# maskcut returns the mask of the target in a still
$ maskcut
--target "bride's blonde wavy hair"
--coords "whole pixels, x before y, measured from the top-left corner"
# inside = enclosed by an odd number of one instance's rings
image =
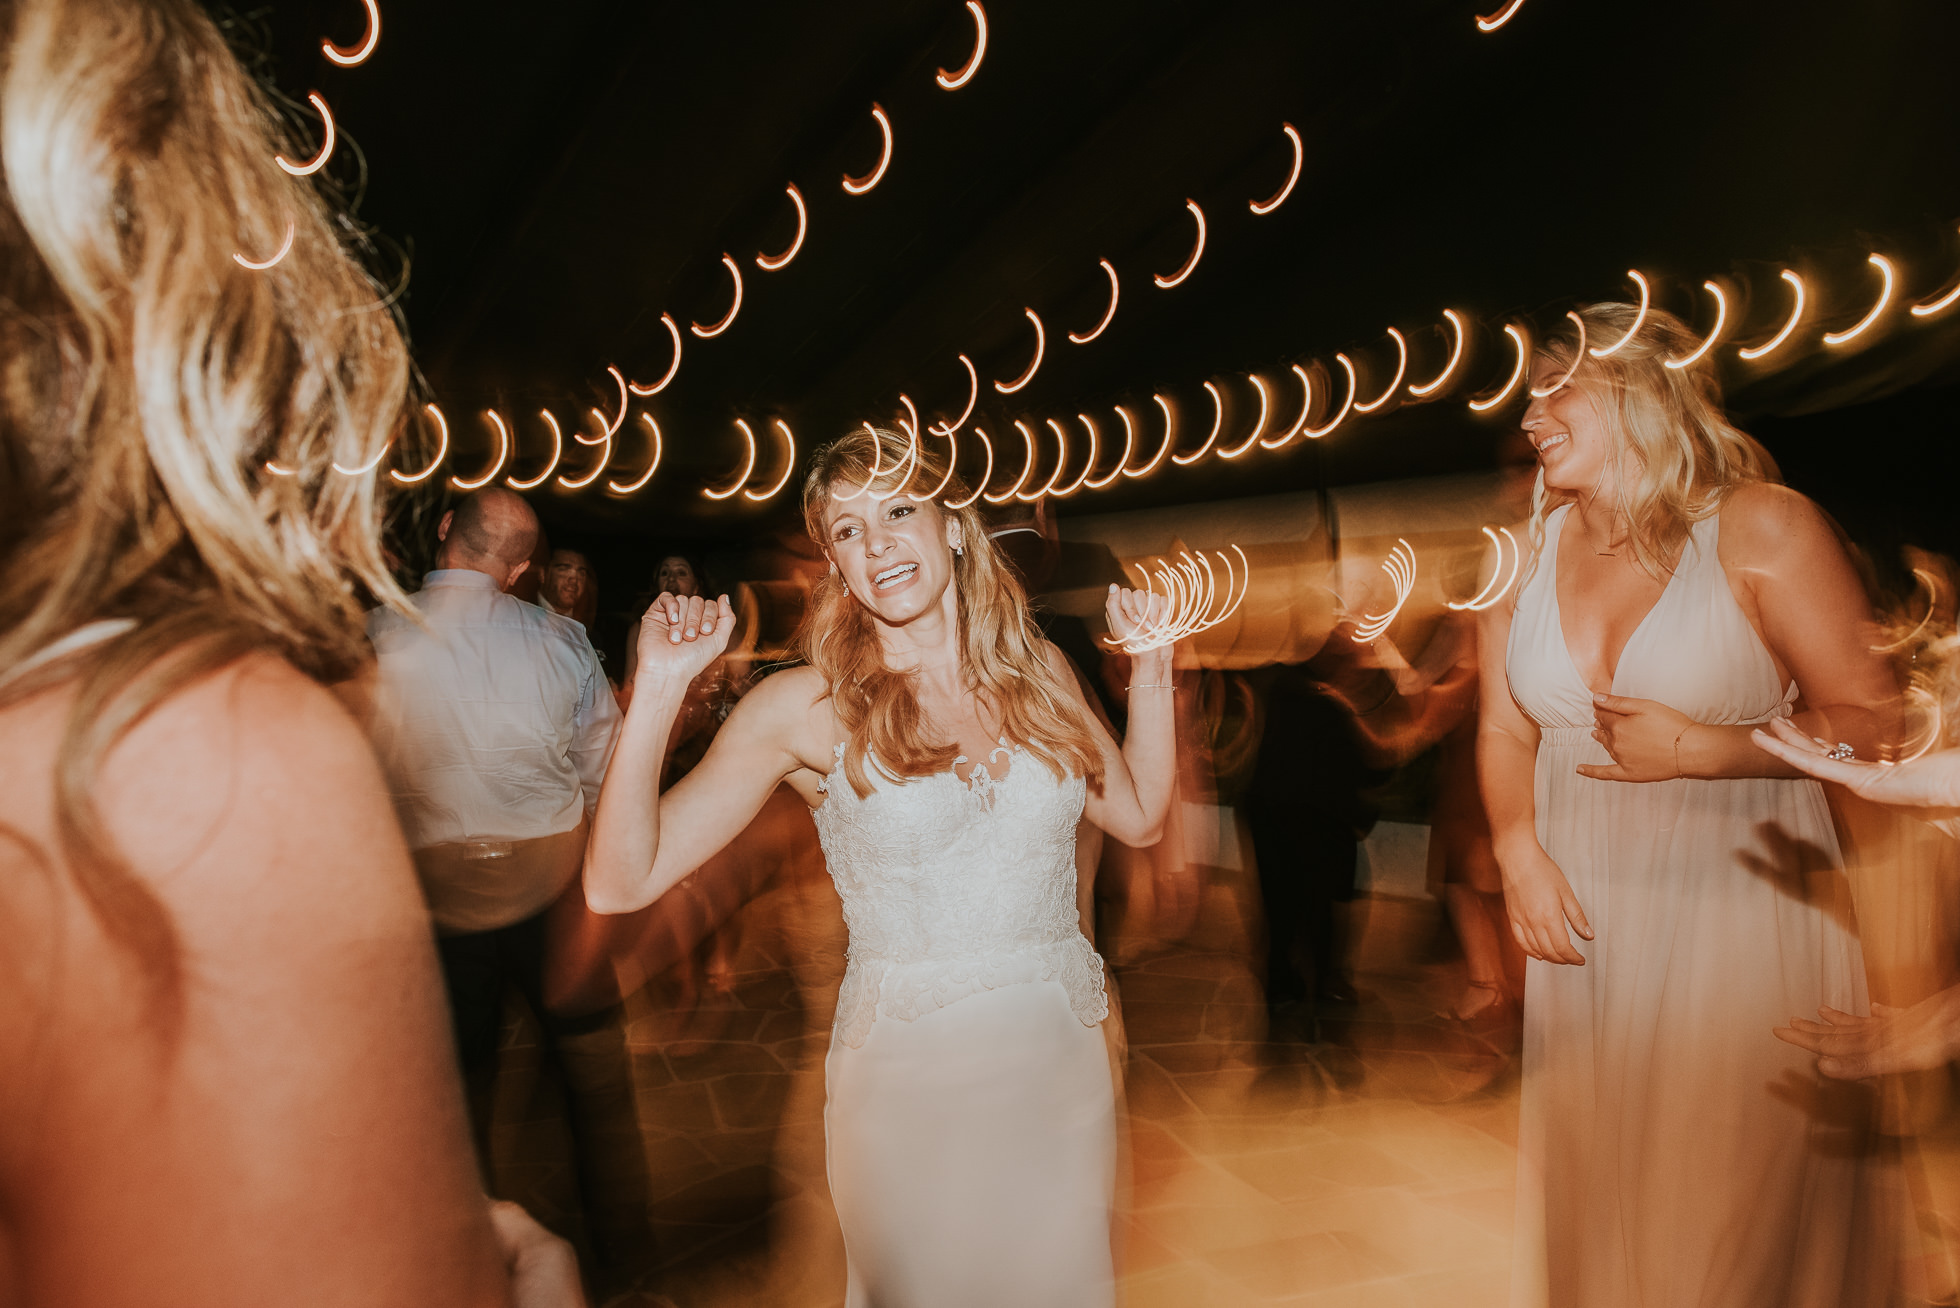
[[[274,156],[305,157],[196,0],[0,0],[0,523],[0,680],[54,640],[96,619],[132,619],[129,630],[75,658],[11,678],[0,703],[16,701],[70,675],[79,681],[57,757],[53,813],[69,873],[103,925],[174,1008],[180,978],[175,931],[164,909],[113,850],[89,796],[94,773],[114,742],[174,691],[251,651],[268,651],[321,681],[339,678],[361,662],[363,599],[404,602],[383,560],[375,457],[404,427],[408,351],[378,288],[343,248],[335,219],[307,181],[287,175]],[[233,258],[267,259],[287,238],[291,250],[262,272]]]
[[[1572,369],[1568,385],[1589,397],[1608,434],[1607,490],[1626,519],[1634,560],[1655,579],[1665,579],[1694,524],[1718,512],[1731,490],[1744,483],[1779,479],[1771,455],[1754,439],[1730,424],[1723,411],[1720,387],[1709,353],[1684,368],[1668,368],[1666,360],[1691,356],[1701,342],[1676,316],[1650,307],[1641,323],[1637,306],[1608,302],[1580,306],[1575,312],[1584,323],[1584,341],[1569,317],[1537,350],[1559,375]],[[1540,466],[1534,487],[1529,526],[1533,570],[1541,552],[1548,513],[1577,496],[1548,489]],[[1603,358],[1579,351],[1624,341]],[[1620,475],[1630,453],[1638,471],[1631,479]]]
[[[900,493],[938,491],[937,502],[920,500],[921,507],[957,521],[962,552],[953,557],[952,582],[957,598],[958,636],[969,689],[995,720],[1001,735],[1061,776],[1078,775],[1100,790],[1105,768],[1098,740],[1070,687],[1050,668],[1021,583],[996,549],[981,514],[971,506],[949,507],[976,498],[956,474],[949,476],[939,437],[926,438],[912,457],[913,442],[903,433],[862,427],[818,452],[803,488],[805,526],[818,545],[829,548],[826,523],[834,495],[866,494],[884,498]],[[959,754],[956,744],[936,738],[916,696],[916,674],[890,669],[870,610],[846,593],[840,574],[830,574],[816,585],[799,639],[804,659],[821,673],[847,738],[844,773],[860,797],[871,794],[866,758],[874,756],[881,771],[901,781],[951,770]]]

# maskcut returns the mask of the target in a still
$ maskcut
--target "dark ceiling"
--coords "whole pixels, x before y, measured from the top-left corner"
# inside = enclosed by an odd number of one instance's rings
[[[640,496],[538,491],[546,521],[589,533],[737,536],[780,523],[793,506],[703,499],[741,468],[736,418],[785,418],[806,446],[867,420],[890,420],[903,390],[931,417],[957,414],[968,393],[962,351],[979,366],[983,426],[1096,412],[1161,391],[1177,400],[1193,446],[1211,419],[1203,382],[1216,379],[1243,430],[1253,403],[1245,375],[1348,350],[1373,388],[1394,367],[1388,325],[1408,333],[1421,370],[1440,362],[1444,306],[1480,323],[1468,385],[1439,402],[1350,423],[1321,444],[1123,482],[1080,507],[1120,508],[1488,466],[1510,418],[1472,419],[1461,399],[1508,369],[1505,314],[1555,321],[1570,300],[1625,295],[1629,266],[1653,277],[1658,301],[1707,327],[1706,277],[1757,290],[1735,330],[1766,337],[1782,312],[1777,269],[1798,266],[1824,304],[1820,328],[1853,321],[1876,289],[1868,251],[1894,256],[1908,299],[1933,292],[1960,266],[1960,99],[1951,94],[1960,7],[1940,0],[1625,3],[1527,0],[1500,31],[1481,33],[1472,18],[1501,0],[1215,1],[987,0],[989,46],[973,81],[949,93],[933,74],[967,60],[975,24],[960,0],[864,0],[850,5],[383,0],[383,38],[367,65],[335,69],[317,51],[321,36],[354,42],[364,21],[359,0],[285,0],[262,13],[284,93],[322,92],[349,142],[332,167],[350,184],[367,167],[360,216],[411,257],[404,309],[431,391],[456,421],[459,471],[475,471],[493,443],[475,413],[493,405],[515,419],[526,472],[549,448],[540,406],[564,418],[618,404],[607,365],[651,383],[672,357],[662,317],[711,323],[730,303],[724,252],[744,270],[744,307],[724,336],[687,340],[677,380],[644,403],[667,435],[661,472]],[[1950,395],[1959,308],[1947,320],[1898,322],[1857,353],[1814,352],[1776,375],[1733,374],[1735,408],[1753,421],[1821,410],[1857,414],[1888,394]],[[896,141],[888,173],[867,195],[846,195],[839,178],[871,168],[881,148],[872,103],[888,111]],[[1247,207],[1283,182],[1292,157],[1282,121],[1303,135],[1306,167],[1295,193],[1269,217]],[[1028,306],[1049,328],[1045,364],[1025,391],[1002,397],[988,383],[1021,372],[1034,346]],[[1187,198],[1207,215],[1206,253],[1188,282],[1167,291],[1150,283],[1182,262],[1194,239]],[[755,267],[793,234],[792,180],[809,203],[808,242],[782,272]],[[1796,462],[1823,467],[1840,427],[1791,422]],[[1121,306],[1104,336],[1075,346],[1108,301],[1102,258],[1121,275]],[[641,467],[641,437],[621,432],[620,468]],[[768,444],[759,475],[782,466]]]

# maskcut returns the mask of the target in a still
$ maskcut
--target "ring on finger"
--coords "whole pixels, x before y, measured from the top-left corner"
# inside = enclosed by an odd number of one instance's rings
[[[1824,757],[1833,761],[1854,761],[1856,757],[1856,750],[1849,742],[1839,741],[1826,752]]]

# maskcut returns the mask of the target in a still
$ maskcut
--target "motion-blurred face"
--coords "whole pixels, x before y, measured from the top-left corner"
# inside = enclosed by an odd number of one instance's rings
[[[903,625],[940,606],[949,591],[954,567],[953,547],[959,540],[960,524],[929,501],[921,502],[899,493],[879,503],[866,493],[847,500],[833,499],[825,523],[825,551],[854,598],[888,624]]]
[[[1535,452],[1549,490],[1585,494],[1605,489],[1611,481],[1613,451],[1610,434],[1590,395],[1576,384],[1580,376],[1566,377],[1568,366],[1541,354],[1534,360],[1529,385],[1539,390],[1565,379],[1550,395],[1532,398],[1521,424]]]
[[[668,556],[662,560],[655,574],[655,589],[657,593],[667,593],[682,597],[697,596],[701,594],[701,583],[688,559],[678,556]]]
[[[542,590],[545,598],[560,612],[572,612],[593,589],[593,573],[588,560],[578,551],[560,549],[553,552],[544,574]]]

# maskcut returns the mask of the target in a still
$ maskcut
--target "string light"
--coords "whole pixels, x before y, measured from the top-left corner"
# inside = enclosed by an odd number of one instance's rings
[[[1921,302],[1912,306],[1909,312],[1916,317],[1927,317],[1941,312],[1960,300],[1960,282],[1956,282],[1954,286],[1938,299]]]
[[[770,256],[758,253],[755,260],[758,266],[769,271],[779,270],[788,265],[801,250],[807,231],[807,208],[798,188],[792,183],[786,187],[786,192],[793,204],[797,215],[797,228],[795,236],[788,248],[778,255]]]
[[[1937,578],[1929,571],[1916,567],[1912,569],[1915,580],[1915,593],[1922,585],[1928,594],[1927,611],[1913,628],[1893,641],[1884,644],[1868,646],[1872,653],[1897,653],[1917,639],[1932,621],[1940,606],[1940,586]]]
[[[1517,354],[1513,372],[1502,388],[1494,395],[1483,401],[1469,400],[1469,408],[1474,411],[1484,412],[1499,406],[1509,398],[1525,375],[1530,351],[1529,343],[1523,332],[1514,324],[1507,323],[1504,328],[1505,334],[1512,338]]]
[[[520,481],[513,475],[506,478],[506,485],[513,489],[523,491],[533,489],[541,485],[555,472],[562,457],[563,449],[562,431],[554,415],[542,408],[540,412],[550,429],[553,440],[553,451],[549,462],[541,473],[529,481]]]
[[[1204,444],[1194,453],[1187,455],[1171,455],[1172,463],[1182,466],[1187,466],[1199,460],[1212,449],[1222,429],[1223,412],[1222,397],[1219,391],[1211,381],[1205,381],[1204,387],[1214,402],[1214,424]]]
[[[1085,413],[1078,413],[1078,419],[1088,431],[1090,440],[1090,457],[1085,469],[1081,486],[1094,490],[1110,485],[1119,475],[1131,452],[1133,434],[1129,422],[1125,421],[1126,437],[1123,454],[1105,477],[1100,480],[1092,480],[1089,475],[1093,470],[1098,453],[1099,431],[1093,420]]]
[[[603,472],[609,462],[612,451],[612,440],[618,424],[608,425],[603,414],[595,407],[589,411],[602,426],[602,435],[588,440],[582,433],[574,431],[573,436],[578,443],[586,445],[600,445],[604,447],[596,464],[585,476],[574,479],[560,475],[557,484],[565,489],[580,490],[592,484]],[[622,407],[621,419],[625,412]]]
[[[868,421],[861,424],[864,430],[872,436],[874,459],[873,466],[864,484],[849,495],[841,495],[833,487],[831,494],[834,500],[846,501],[853,500],[869,492],[871,487],[884,473],[882,466],[882,445],[877,432]]]
[[[1120,287],[1117,272],[1106,258],[1098,262],[1109,278],[1110,286],[1110,299],[1106,311],[1094,329],[1083,335],[1068,333],[1068,339],[1073,343],[1086,344],[1094,340],[1102,334],[1110,324],[1117,309]]]
[[[1036,346],[1033,357],[1024,373],[1011,383],[1004,383],[997,380],[993,383],[997,391],[1003,394],[1015,393],[1022,389],[1032,380],[1042,363],[1045,350],[1045,333],[1041,319],[1031,307],[1023,311],[1035,328]]]
[[[1090,427],[1090,444],[1087,459],[1080,474],[1067,488],[1061,488],[1058,483],[1066,462],[1066,436],[1059,422],[1049,418],[1046,423],[1056,434],[1063,452],[1063,459],[1058,465],[1056,478],[1051,480],[1051,488],[1047,493],[1052,494],[1057,498],[1065,498],[1079,491],[1085,483],[1097,457],[1095,428]]]
[[[1413,397],[1422,398],[1434,393],[1445,385],[1454,372],[1463,354],[1466,336],[1464,324],[1455,310],[1445,308],[1442,315],[1449,323],[1454,333],[1452,348],[1444,368],[1436,377],[1426,384],[1409,386],[1409,392]]]
[[[994,458],[991,442],[981,427],[975,426],[975,434],[982,440],[986,459],[985,468],[982,475],[967,498],[957,503],[949,503],[946,507],[950,510],[959,510],[970,506],[981,496],[992,474]]]
[[[1593,347],[1590,352],[1594,358],[1606,358],[1615,353],[1635,338],[1643,325],[1649,311],[1651,296],[1650,287],[1645,277],[1637,270],[1629,269],[1627,276],[1639,287],[1640,297],[1635,320],[1623,337],[1611,346],[1603,348]]]
[[[704,487],[702,493],[704,497],[717,501],[728,499],[743,488],[753,471],[757,455],[757,447],[753,432],[744,419],[736,418],[734,424],[742,433],[746,443],[746,460],[743,470],[727,490],[719,491]]]
[[[768,490],[759,494],[750,490],[744,490],[743,495],[745,499],[760,503],[771,499],[783,489],[792,474],[796,460],[795,437],[786,422],[779,418],[774,418],[771,423],[781,432],[786,448],[786,456],[782,473],[777,482]]]
[[[967,61],[957,73],[950,73],[944,68],[938,69],[935,81],[945,90],[956,90],[967,84],[977,72],[987,48],[988,29],[985,12],[978,0],[967,0],[966,7],[973,17],[976,28],[976,38],[974,47]]]
[[[1408,348],[1406,339],[1396,328],[1390,327],[1386,333],[1395,341],[1398,351],[1398,360],[1393,379],[1377,398],[1368,402],[1356,402],[1353,407],[1359,413],[1372,413],[1379,409],[1395,396],[1401,388],[1406,372],[1408,360]]]
[[[1304,435],[1311,439],[1319,439],[1333,432],[1347,416],[1354,403],[1357,384],[1357,376],[1351,360],[1344,353],[1336,354],[1337,362],[1341,365],[1346,375],[1347,385],[1346,397],[1341,408],[1332,421],[1317,430],[1309,425],[1302,428]]]
[[[317,172],[327,163],[335,148],[336,134],[334,119],[325,101],[317,92],[311,92],[307,98],[321,116],[324,124],[324,137],[317,153],[313,159],[304,164],[294,164],[281,154],[275,155],[275,160],[282,169],[294,176],[309,176]]]
[[[440,436],[439,448],[435,456],[427,467],[419,473],[407,476],[396,470],[391,470],[390,476],[400,484],[418,484],[434,474],[446,456],[449,442],[449,433],[446,419],[439,408],[433,403],[427,403],[424,410],[436,421]]]
[[[929,494],[922,496],[914,495],[909,497],[916,501],[924,502],[936,499],[943,493],[953,477],[958,457],[956,437],[948,432],[947,437],[949,443],[948,460],[946,470],[939,485]]]
[[[1196,241],[1191,252],[1180,268],[1172,276],[1155,275],[1153,279],[1158,287],[1168,289],[1179,285],[1191,275],[1204,251],[1206,239],[1206,224],[1203,211],[1194,200],[1187,199],[1187,208],[1195,218],[1197,226]]]
[[[500,415],[494,410],[486,410],[485,414],[496,429],[499,437],[499,448],[497,458],[481,477],[470,482],[451,476],[450,483],[456,490],[473,491],[487,485],[501,470],[508,456],[511,442],[508,431]]]
[[[843,189],[853,195],[861,195],[874,188],[882,179],[891,161],[893,149],[893,135],[890,120],[880,105],[874,102],[871,112],[882,132],[883,144],[880,158],[875,169],[857,179],[845,173],[842,182]]]
[[[665,389],[673,380],[677,373],[681,362],[683,341],[677,324],[670,314],[662,313],[661,322],[669,331],[672,338],[673,352],[669,368],[660,381],[649,387],[643,387],[635,383],[629,383],[629,388],[633,393],[644,397],[656,394]]]
[[[1124,469],[1124,476],[1135,478],[1147,476],[1161,464],[1175,442],[1175,417],[1170,403],[1160,392],[1152,397],[1164,415],[1165,431],[1163,440],[1158,451],[1146,465],[1136,470]],[[1127,420],[1127,413],[1119,407],[1118,412],[1124,413]]]
[[[967,420],[971,415],[977,402],[978,392],[977,370],[969,357],[961,353],[957,358],[969,374],[970,390],[969,397],[958,419],[950,424],[940,424],[929,429],[950,438]]]
[[[691,323],[690,330],[698,337],[705,339],[714,337],[726,331],[735,319],[742,305],[743,297],[743,281],[739,267],[730,255],[724,254],[722,263],[730,272],[734,285],[732,302],[725,316],[711,327],[704,327],[698,323]],[[680,353],[676,348],[676,364]]]
[[[1481,612],[1493,606],[1507,594],[1516,577],[1521,561],[1521,551],[1515,538],[1508,528],[1500,528],[1503,539],[1510,542],[1512,550],[1509,574],[1505,576],[1505,551],[1503,543],[1490,526],[1485,526],[1480,530],[1491,542],[1497,554],[1490,581],[1470,601],[1446,603],[1448,608],[1455,611]]]
[[[381,447],[373,457],[364,464],[353,468],[344,467],[334,460],[331,465],[335,472],[351,476],[359,476],[372,472],[386,454],[392,443],[392,437],[384,441]]]
[[[619,494],[632,494],[643,488],[651,479],[657,470],[662,456],[662,438],[659,426],[652,415],[643,411],[640,416],[650,429],[652,444],[652,458],[647,468],[636,481],[625,485],[609,480],[606,489]]]
[[[343,67],[350,67],[360,65],[372,54],[378,43],[381,29],[381,19],[377,0],[363,0],[365,6],[367,26],[363,41],[354,48],[342,48],[329,39],[322,42],[323,53],[331,61]]]
[[[906,491],[918,471],[920,450],[916,430],[907,429],[908,444],[906,458],[890,472],[895,475],[901,468],[907,469],[905,479],[893,490],[882,494],[871,490],[869,481],[864,490],[874,503],[883,503]],[[877,433],[867,422],[864,427],[876,437]],[[874,456],[874,468],[877,461]]]
[[[1290,369],[1301,382],[1303,393],[1302,405],[1295,423],[1287,432],[1280,436],[1261,441],[1261,448],[1272,449],[1280,448],[1290,443],[1303,429],[1312,408],[1313,396],[1311,377],[1299,364],[1293,364]]]
[[[1497,30],[1509,22],[1521,7],[1525,0],[1511,0],[1500,10],[1492,14],[1476,17],[1476,24],[1480,31],[1487,33]]]
[[[277,476],[284,477],[292,477],[297,476],[299,470],[286,468],[269,459],[264,465],[267,471]]]
[[[1800,277],[1791,269],[1783,269],[1780,276],[1793,287],[1794,301],[1790,315],[1782,327],[1770,340],[1755,348],[1742,348],[1738,350],[1739,358],[1752,361],[1762,358],[1781,346],[1793,333],[1804,313],[1806,302],[1806,288]]]
[[[1059,425],[1052,418],[1047,424],[1057,435],[1059,447],[1056,467],[1047,484],[1038,490],[1022,493],[1017,497],[1024,502],[1037,502],[1055,491],[1066,465],[1068,454],[1065,434]],[[1024,434],[1033,442],[1036,438],[1031,430],[1024,430]],[[1017,420],[1015,426],[1024,427],[1023,423]]]
[[[232,257],[241,266],[249,270],[258,271],[268,270],[282,262],[293,246],[296,230],[294,222],[290,219],[287,224],[283,241],[277,252],[265,261],[255,261],[247,258],[242,253],[234,252]]]
[[[1830,333],[1823,336],[1824,344],[1834,347],[1845,344],[1863,334],[1883,313],[1890,303],[1895,288],[1895,275],[1891,263],[1884,256],[1874,253],[1868,256],[1868,262],[1879,269],[1883,280],[1880,295],[1869,312],[1854,326],[1842,333]]]
[[[1279,190],[1265,202],[1251,201],[1248,206],[1253,214],[1262,216],[1275,210],[1290,196],[1302,173],[1304,155],[1303,144],[1300,134],[1290,122],[1283,123],[1282,130],[1289,139],[1293,150],[1293,160],[1288,178]]]
[[[1008,490],[999,496],[987,495],[982,496],[990,504],[1004,504],[1016,497],[1025,485],[1033,469],[1037,454],[1035,439],[1031,431],[1022,423],[1017,421],[1015,425],[1024,438],[1026,458],[1022,473]]]
[[[1258,418],[1253,426],[1251,434],[1240,444],[1230,449],[1219,449],[1219,457],[1226,460],[1235,459],[1261,441],[1269,420],[1270,412],[1270,400],[1268,391],[1263,379],[1256,374],[1250,374],[1250,381],[1259,396],[1260,406]]]
[[[1398,538],[1396,545],[1382,565],[1382,570],[1388,574],[1395,593],[1395,602],[1385,614],[1364,616],[1356,626],[1352,639],[1357,643],[1369,643],[1380,637],[1394,621],[1412,593],[1416,574],[1416,561],[1413,550],[1406,540]]]
[[[1664,365],[1671,369],[1682,369],[1690,366],[1702,358],[1717,342],[1725,326],[1727,309],[1726,298],[1720,286],[1712,281],[1704,281],[1704,288],[1715,297],[1717,308],[1716,322],[1708,335],[1693,352],[1682,358],[1665,360]]]
[[[1578,343],[1571,366],[1567,370],[1558,380],[1543,388],[1530,388],[1528,393],[1531,398],[1547,398],[1565,385],[1575,373],[1581,361],[1586,357],[1587,347],[1587,332],[1584,320],[1575,311],[1568,311],[1565,317],[1578,327]]]
[[[909,432],[916,437],[920,429],[920,422],[916,407],[906,394],[902,393],[899,396],[900,403],[907,413],[909,419],[901,421]]]

